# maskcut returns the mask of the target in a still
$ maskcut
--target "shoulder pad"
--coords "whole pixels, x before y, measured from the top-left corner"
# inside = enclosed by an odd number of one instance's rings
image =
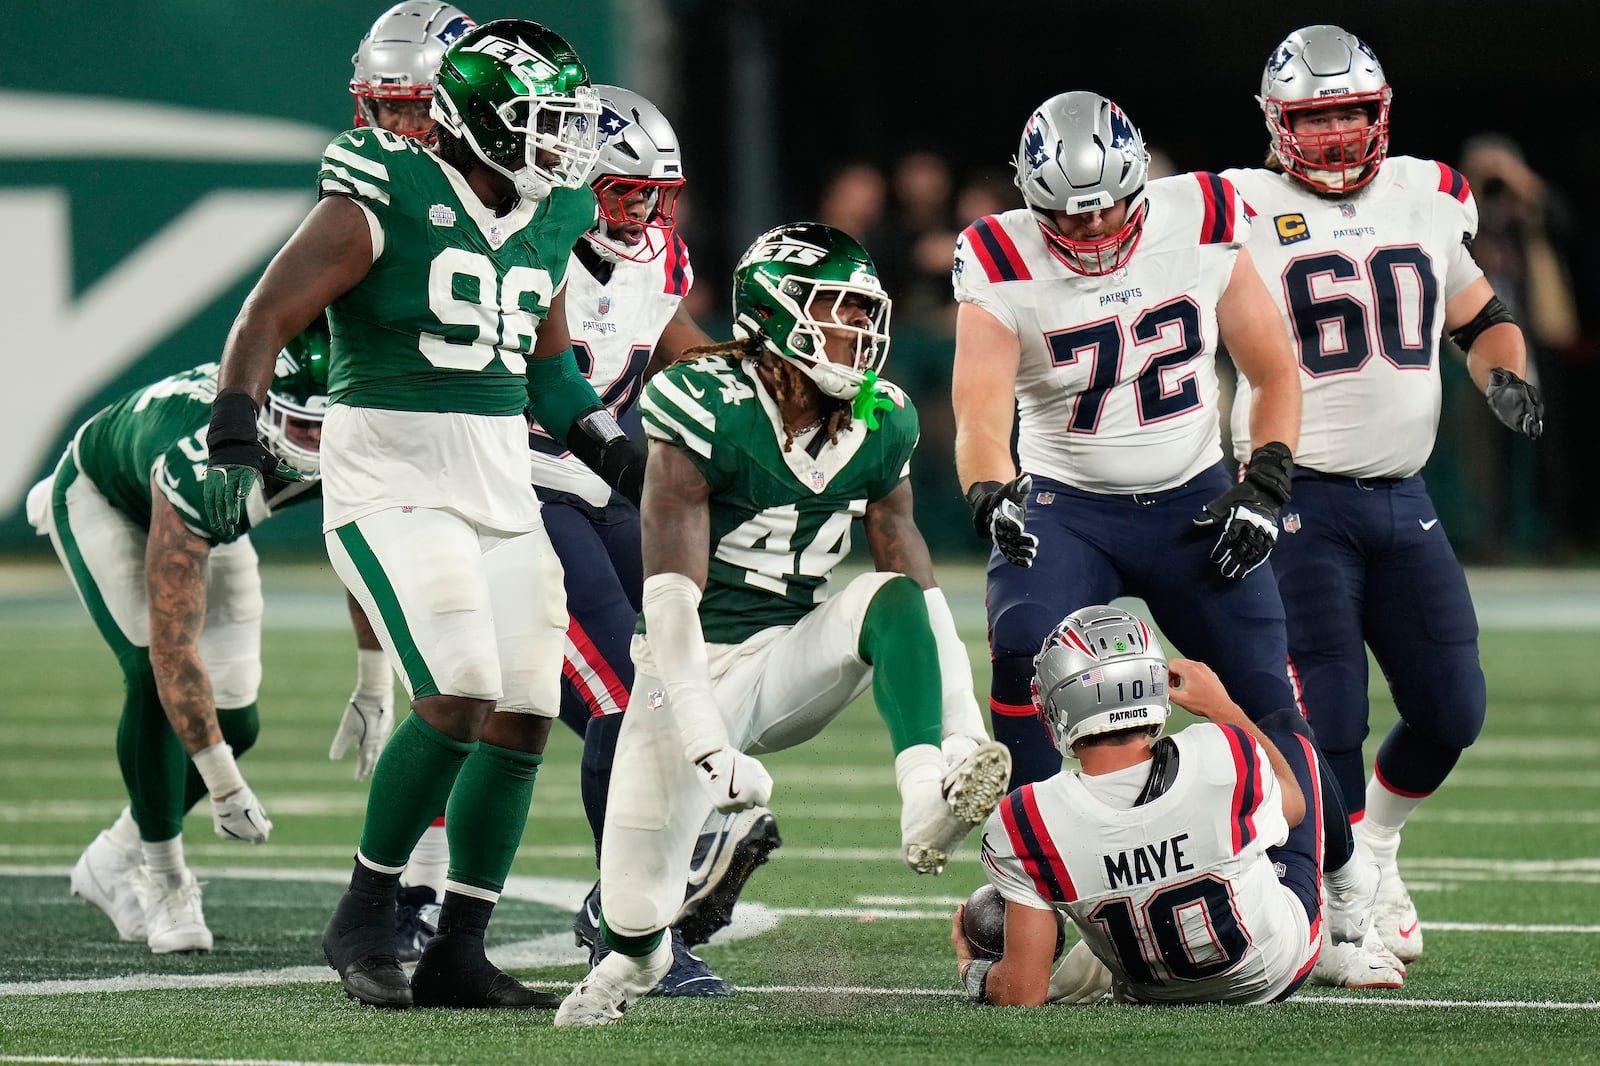
[[[967,253],[976,262],[989,282],[994,283],[1032,280],[1027,265],[999,216],[991,215],[978,219],[961,232],[957,245],[957,259],[958,265]]]
[[[324,151],[318,174],[319,193],[350,196],[378,209],[387,208],[394,183],[389,168],[397,161],[417,154],[422,150],[413,139],[402,137],[384,130],[370,127],[347,131],[334,139]]]

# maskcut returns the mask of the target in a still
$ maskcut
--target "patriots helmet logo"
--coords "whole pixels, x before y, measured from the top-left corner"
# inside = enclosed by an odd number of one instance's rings
[[[1051,161],[1045,145],[1044,133],[1039,115],[1035,114],[1030,120],[1024,134],[1024,142],[1027,164],[1030,170],[1036,170]]]
[[[1293,52],[1285,42],[1279,46],[1267,65],[1271,73],[1276,75],[1295,58]]]
[[[608,104],[603,106],[599,122],[602,143],[620,135],[632,123]]]
[[[1110,123],[1112,136],[1112,148],[1124,150],[1133,146],[1136,140],[1136,135],[1132,125],[1118,107],[1113,104],[1109,110]]]
[[[471,18],[462,15],[450,20],[435,36],[439,41],[447,46],[454,42],[476,25]]]

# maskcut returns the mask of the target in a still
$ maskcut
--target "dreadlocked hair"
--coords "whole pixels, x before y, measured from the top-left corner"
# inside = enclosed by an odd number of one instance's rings
[[[807,375],[789,361],[772,354],[758,335],[743,339],[685,348],[673,362],[683,362],[702,357],[722,356],[753,359],[772,375],[775,399],[781,411],[785,404],[802,398],[807,388],[815,388]],[[851,402],[821,394],[819,389],[818,404],[824,420],[824,431],[831,443],[837,444],[841,433],[850,427],[853,416]],[[785,426],[784,452],[791,451],[795,436],[794,431]]]

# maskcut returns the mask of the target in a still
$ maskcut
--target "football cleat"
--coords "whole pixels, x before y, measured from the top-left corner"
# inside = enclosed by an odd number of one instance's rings
[[[1398,989],[1404,986],[1404,973],[1358,944],[1334,942],[1324,926],[1320,953],[1310,976],[1310,982],[1314,985],[1352,989]]]
[[[142,903],[147,931],[146,942],[153,954],[195,951],[210,951],[213,947],[213,936],[206,924],[202,911],[200,886],[191,871],[185,868],[175,884],[162,877],[153,876],[147,866],[141,866],[133,877],[134,891]]]
[[[406,1009],[414,1005],[411,984],[398,962],[395,911],[391,905],[366,902],[347,891],[340,899],[325,931],[322,943],[324,958],[338,974],[346,995],[370,1006],[392,1009]]]
[[[560,998],[551,993],[529,989],[491,963],[486,957],[482,936],[457,933],[436,934],[428,941],[410,981],[414,1006],[462,1009],[555,1009],[561,1004]]]
[[[589,951],[591,968],[598,960],[594,952],[600,941],[599,923],[600,919],[600,883],[596,881],[582,902],[574,918],[573,925],[575,944]]]
[[[121,940],[129,942],[146,941],[148,934],[143,905],[134,890],[133,877],[142,862],[139,849],[128,851],[118,847],[108,831],[102,831],[81,855],[70,874],[70,892],[101,909],[112,921]]]
[[[686,945],[693,946],[707,942],[716,932],[730,924],[732,911],[742,889],[757,867],[765,863],[771,852],[782,845],[774,818],[768,809],[759,806],[725,815],[713,811],[695,844],[684,902],[673,923]]]
[[[1423,953],[1423,934],[1417,912],[1399,872],[1396,858],[1399,844],[1399,833],[1376,833],[1367,828],[1366,821],[1353,826],[1358,841],[1370,848],[1379,866],[1381,881],[1374,910],[1374,925],[1386,948],[1403,963],[1415,962]]]
[[[554,1018],[557,1027],[605,1025],[616,1022],[638,999],[652,990],[671,968],[674,954],[671,939],[665,937],[649,956],[637,958],[613,951],[605,955],[563,1001]]]
[[[918,770],[902,784],[903,800],[901,820],[903,855],[908,866],[918,873],[939,875],[962,840],[992,812],[1007,790],[1010,773],[1010,753],[1002,744],[987,740],[946,771],[940,780],[922,776],[926,770]]]
[[[405,886],[398,889],[396,922],[397,946],[397,962],[408,963],[418,961],[426,944],[436,933],[441,907],[432,888],[426,885]]]
[[[719,998],[735,996],[737,990],[729,983],[714,973],[706,962],[692,952],[679,931],[675,928],[670,930],[672,966],[648,995],[667,998]]]

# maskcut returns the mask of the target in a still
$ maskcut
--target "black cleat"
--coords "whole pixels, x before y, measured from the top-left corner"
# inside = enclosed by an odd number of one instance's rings
[[[688,947],[704,943],[714,934],[731,923],[732,910],[744,886],[757,867],[765,863],[771,852],[782,844],[772,813],[761,806],[712,819],[696,841],[684,902],[673,924]]]
[[[387,904],[374,905],[347,892],[341,899],[324,934],[323,949],[325,960],[339,975],[342,986],[348,996],[370,1006],[392,1009],[405,1009],[414,1005],[411,987],[397,960],[393,908]]]
[[[413,974],[410,987],[413,1002],[416,1007],[466,1009],[518,1009],[555,1010],[561,1005],[561,996],[528,988],[492,964],[485,956],[482,937],[458,933],[439,933],[429,941]]]
[[[427,942],[436,934],[441,908],[433,889],[424,885],[399,888],[397,899],[396,935],[398,943],[397,960],[402,963],[413,963],[418,961]]]

